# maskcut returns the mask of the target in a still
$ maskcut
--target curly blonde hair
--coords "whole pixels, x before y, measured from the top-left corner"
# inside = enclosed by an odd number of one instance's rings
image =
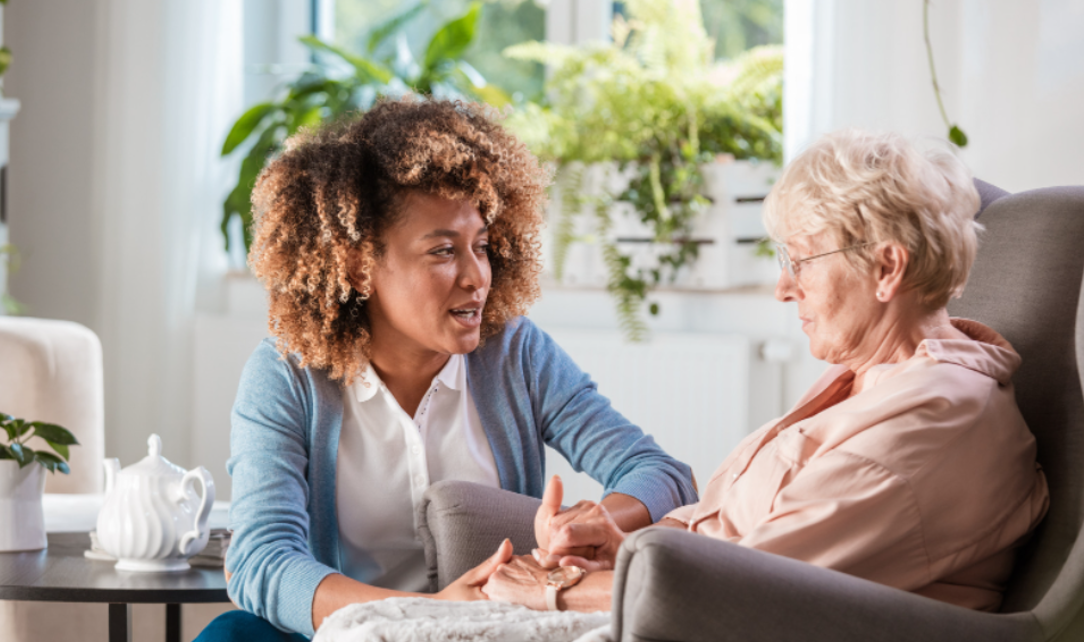
[[[491,108],[459,102],[408,98],[381,101],[365,114],[298,134],[286,141],[285,150],[262,170],[252,195],[255,214],[254,237],[248,262],[269,293],[269,326],[281,354],[296,353],[301,366],[327,370],[328,376],[349,386],[370,359],[371,332],[365,301],[369,293],[369,274],[384,251],[382,236],[399,215],[403,198],[412,191],[472,202],[489,226],[489,255],[493,279],[480,327],[482,340],[499,332],[508,321],[525,313],[540,294],[538,280],[541,269],[539,236],[549,175],[523,144],[497,124]],[[350,266],[360,278],[359,291],[350,284]]]

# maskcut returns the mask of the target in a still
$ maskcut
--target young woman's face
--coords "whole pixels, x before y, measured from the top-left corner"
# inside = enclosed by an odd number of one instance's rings
[[[487,227],[476,207],[468,201],[456,201],[413,191],[403,201],[399,218],[384,234],[385,253],[377,259],[371,274],[371,295],[367,304],[375,349],[390,346],[428,356],[433,354],[463,354],[473,351],[479,343],[482,314],[491,283],[491,270],[487,252],[488,242]]]

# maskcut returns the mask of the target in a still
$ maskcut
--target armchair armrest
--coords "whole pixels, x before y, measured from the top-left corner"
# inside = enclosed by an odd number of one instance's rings
[[[431,591],[435,592],[441,590],[464,573],[482,562],[495,552],[503,539],[510,538],[516,554],[526,554],[537,546],[532,523],[541,500],[508,491],[463,481],[443,481],[433,485],[426,491],[419,509],[418,526],[424,546]]]
[[[623,642],[666,640],[688,642],[736,640],[743,642],[829,641],[834,642],[978,642],[1043,640],[1043,633],[1031,613],[998,614],[973,611],[813,565],[675,529],[651,528],[629,535],[618,554],[613,591],[614,638]]]

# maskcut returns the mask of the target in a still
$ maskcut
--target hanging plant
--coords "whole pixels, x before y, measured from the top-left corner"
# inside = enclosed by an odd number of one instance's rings
[[[948,139],[962,149],[968,145],[968,138],[961,128],[949,120],[943,102],[939,84],[937,79],[931,42],[929,32],[929,12],[930,0],[924,0],[923,13],[923,21],[924,37],[933,88],[941,116],[945,125],[948,129]]]
[[[648,334],[642,311],[657,315],[659,305],[645,301],[654,288],[677,277],[681,270],[696,260],[699,246],[692,238],[693,224],[711,202],[705,197],[701,166],[724,154],[739,159],[760,159],[782,163],[782,50],[770,46],[750,50],[731,66],[716,65],[710,56],[714,46],[704,31],[698,5],[667,0],[631,0],[625,3],[630,19],[615,18],[612,42],[570,46],[530,41],[505,50],[506,56],[546,63],[551,67],[543,104],[528,103],[512,114],[507,123],[538,156],[556,164],[560,207],[553,227],[555,277],[562,279],[569,245],[576,241],[574,219],[589,212],[594,216],[594,235],[607,270],[607,289],[614,298],[619,322],[629,340],[641,340]],[[650,229],[657,250],[653,265],[636,264],[631,254],[622,252],[612,234],[614,203],[630,203],[640,221]],[[584,190],[585,167],[609,162],[628,182],[613,190],[614,181],[601,180],[599,189]]]

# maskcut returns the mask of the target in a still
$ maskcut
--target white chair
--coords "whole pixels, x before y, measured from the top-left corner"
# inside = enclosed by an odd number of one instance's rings
[[[66,427],[75,435],[80,445],[71,448],[70,474],[48,474],[46,493],[93,494],[103,492],[104,418],[102,347],[94,332],[79,324],[65,321],[3,316],[0,320],[0,411],[25,419],[45,421]],[[86,639],[100,631],[102,640],[107,630],[106,609],[100,605],[0,601],[0,627],[5,639],[15,642],[36,642],[41,640]],[[54,617],[59,608],[65,617]]]
[[[76,437],[81,445],[71,448],[70,475],[50,474],[46,485],[46,493],[103,493],[104,421],[102,349],[99,338],[89,329],[74,322],[5,316],[0,318],[0,411],[25,419],[52,423],[67,427]]]

